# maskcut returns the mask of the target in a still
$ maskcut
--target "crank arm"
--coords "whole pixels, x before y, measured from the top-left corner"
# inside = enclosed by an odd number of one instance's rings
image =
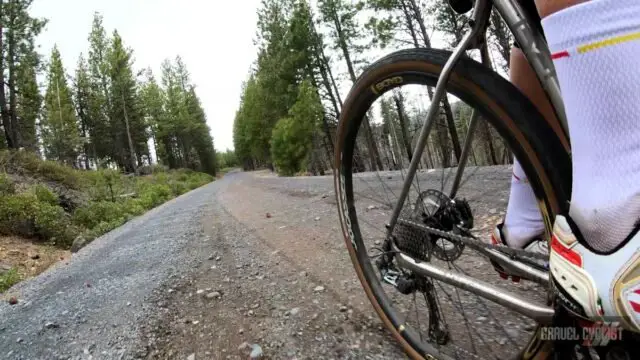
[[[509,274],[519,276],[524,279],[535,282],[543,286],[548,287],[549,285],[549,273],[528,265],[522,262],[513,259],[497,250],[491,249],[476,249],[502,266]]]
[[[534,303],[519,296],[509,291],[497,287],[476,278],[452,272],[425,262],[419,262],[401,252],[394,245],[394,250],[396,250],[395,258],[399,266],[412,271],[422,276],[435,279],[470,292],[489,300],[504,306],[522,315],[530,318],[542,324],[550,324],[555,312],[553,308],[548,306]]]

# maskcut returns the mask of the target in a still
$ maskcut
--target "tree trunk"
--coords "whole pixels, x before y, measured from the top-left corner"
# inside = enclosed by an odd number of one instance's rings
[[[482,127],[483,136],[485,139],[485,143],[486,147],[485,150],[487,153],[487,157],[490,162],[491,160],[491,165],[497,165],[498,162],[489,126],[487,121],[483,119],[478,119],[482,122],[481,129]]]
[[[334,151],[334,146],[327,119],[325,111],[323,106],[322,108],[322,124],[325,137],[324,142],[323,140],[325,150],[328,158],[330,161],[333,157]],[[310,78],[318,96],[320,98],[319,90],[317,82],[312,69],[309,69],[310,74]],[[333,161],[331,167],[333,169]]]
[[[427,154],[428,158],[428,166],[431,168],[436,168],[436,162],[434,158],[435,150],[432,141],[428,141],[426,146],[429,150]]]
[[[130,131],[129,122],[124,95],[122,92],[122,101],[124,118],[127,137],[128,142],[129,150],[130,161],[132,168],[136,175],[138,174],[138,170],[136,162],[136,153],[133,144]]]
[[[334,95],[330,83],[327,72],[320,57],[319,56],[317,60],[319,67],[319,71],[322,78],[323,84],[329,96],[337,118],[339,116],[340,110],[335,96]],[[326,138],[325,143],[325,147],[327,147],[327,155],[332,169],[333,167],[333,159],[335,151],[335,144],[331,132],[326,112],[323,117],[323,129],[325,133]],[[326,145],[328,141],[329,146]]]
[[[373,131],[370,124],[369,117],[365,116],[363,120],[365,124],[365,134],[367,138],[368,145],[371,150],[372,164],[372,171],[378,170],[382,170],[383,168],[378,149],[377,145],[373,136]]]
[[[15,13],[11,13],[11,22],[9,31],[7,32],[8,54],[7,62],[9,73],[8,87],[9,89],[9,106],[12,136],[14,140],[14,145],[17,149],[21,147],[20,130],[19,132],[20,127],[18,123],[17,112],[17,103],[15,83],[16,77],[15,51],[17,46],[14,32],[15,26]]]
[[[314,37],[314,53],[323,84],[329,96],[337,118],[339,117],[340,109],[342,105],[341,100],[338,107],[338,101],[331,86],[331,82],[329,78],[331,70],[324,52],[322,41],[320,36],[317,31],[312,19],[310,19],[309,25]]]
[[[410,33],[412,39],[416,48],[420,48],[419,43],[417,36],[416,30],[414,26],[412,18],[409,11],[408,5],[405,0],[400,0],[400,4],[404,15],[407,27]]]
[[[328,62],[328,60],[323,54],[323,60],[322,62],[325,68],[327,73],[336,97],[338,103],[341,109],[343,103],[334,77]],[[356,141],[354,145],[353,160],[353,173],[361,172],[365,170],[364,164],[362,164],[362,157],[360,156],[361,150],[358,146]],[[337,116],[338,118],[340,114],[338,112]]]
[[[90,151],[88,142],[87,141],[88,137],[86,129],[84,123],[82,125],[83,139],[84,143],[83,145],[83,149],[85,156],[84,162],[85,164],[85,170],[90,170],[90,158],[89,151]]]
[[[461,151],[461,147],[457,132],[453,115],[450,104],[447,99],[445,94],[445,98],[443,102],[443,106],[445,111],[446,118],[446,122],[451,139],[452,140],[453,148],[456,160],[458,162],[460,161]]]
[[[498,46],[498,51],[505,62],[505,70],[508,70],[510,66],[510,62],[511,40],[510,33],[502,20],[502,19],[498,12],[493,8],[490,19],[492,25],[489,30],[494,36]]]
[[[158,146],[157,139],[155,133],[156,132],[152,130],[150,131],[152,142],[153,140],[153,147],[156,158],[156,163],[159,163],[158,158],[159,158],[158,151]],[[150,165],[153,165],[153,162],[151,157],[149,154],[149,161]]]
[[[4,130],[8,149],[16,148],[13,136],[13,132],[11,126],[11,121],[9,112],[7,107],[5,91],[4,70],[3,36],[1,36],[4,31],[4,25],[2,21],[4,18],[4,7],[3,0],[0,0],[0,115]]]
[[[385,170],[391,170],[390,152],[388,141],[386,141],[387,136],[389,135],[383,133],[382,138],[381,146],[383,155],[383,163],[386,167],[385,166]]]
[[[325,56],[323,63],[326,69],[328,74],[331,81],[332,86],[336,96],[337,101],[340,106],[341,109],[343,104],[340,94],[340,93],[337,87],[337,84],[334,77],[332,72],[328,61]]]
[[[450,155],[449,140],[447,135],[446,120],[441,115],[435,125],[437,129],[436,131],[438,138],[438,145],[440,149],[441,155],[441,165],[443,168],[447,168],[451,166],[450,159]]]
[[[81,101],[78,101],[78,109],[77,107],[78,119],[80,120],[81,130],[83,138],[84,164],[85,170],[90,170],[90,146],[88,141],[89,137],[89,133],[87,127],[87,116],[84,108],[81,104]],[[82,95],[79,94],[81,93],[77,93],[79,99]]]
[[[442,101],[445,112],[447,125],[453,146],[454,153],[458,162],[460,158],[461,150],[459,138],[456,130],[455,123],[449,102],[446,93]],[[426,48],[431,48],[431,44],[422,15],[421,11],[415,0],[408,0],[415,18],[418,23]],[[430,99],[433,99],[433,93],[431,88],[429,86],[428,91]]]
[[[418,5],[415,0],[407,0],[410,8],[413,13],[413,16],[417,22],[419,26],[422,37],[426,48],[431,48],[431,44],[430,39],[427,33],[426,28],[422,14],[420,9]]]
[[[341,26],[341,23],[336,14],[334,17],[334,23],[338,37],[338,41],[344,57],[352,83],[356,83],[356,77],[349,51]],[[370,153],[372,164],[372,171],[378,169],[382,170],[383,168],[375,141],[373,138],[369,117],[365,115],[363,120],[365,124],[365,135],[367,139],[367,143],[370,149]]]
[[[471,155],[473,162],[473,164],[477,166],[479,165],[476,154],[475,149],[475,147],[472,143],[471,145],[471,150],[470,148]],[[470,122],[470,118],[462,118],[462,120],[461,120],[465,128],[464,131],[465,134],[468,134],[468,130]]]
[[[162,142],[165,149],[167,160],[167,164],[169,168],[174,169],[177,167],[177,164],[174,151],[173,150],[172,142],[169,136],[165,136],[162,138]]]
[[[405,148],[409,161],[410,162],[413,156],[412,150],[407,131],[407,127],[406,123],[403,99],[401,94],[395,94],[394,99],[399,117],[399,121],[401,129],[401,134],[403,138],[403,144]]]

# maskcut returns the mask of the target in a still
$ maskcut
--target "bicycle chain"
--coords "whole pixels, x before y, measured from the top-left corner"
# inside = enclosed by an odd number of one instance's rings
[[[543,260],[548,261],[548,255],[524,250],[522,249],[516,249],[501,245],[490,244],[472,237],[467,237],[447,232],[412,221],[403,219],[398,219],[398,223],[416,227],[420,229],[450,241],[462,243],[477,250],[482,249],[492,249],[513,257],[521,257],[533,260]]]

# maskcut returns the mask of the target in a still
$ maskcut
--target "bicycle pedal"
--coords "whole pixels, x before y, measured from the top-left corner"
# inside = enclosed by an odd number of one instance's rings
[[[499,275],[503,280],[507,280],[511,279],[511,281],[515,283],[519,283],[521,281],[521,277],[516,275],[510,275],[501,271],[497,271]]]
[[[399,277],[402,274],[398,271],[392,270],[388,270],[384,273],[383,278],[383,280],[389,284],[395,286],[393,287],[397,287],[397,281]]]

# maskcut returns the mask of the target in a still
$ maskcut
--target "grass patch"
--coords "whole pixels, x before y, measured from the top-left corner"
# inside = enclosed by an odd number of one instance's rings
[[[18,272],[16,268],[13,268],[8,271],[4,273],[0,274],[0,293],[2,293],[17,283],[21,281],[21,277]]]
[[[227,167],[222,169],[217,172],[217,177],[220,178],[227,174],[228,173],[238,168],[234,167]]]
[[[82,186],[82,179],[81,172],[69,167],[53,161],[48,161],[40,159],[36,154],[26,151],[0,151],[0,172],[29,176],[45,180],[53,181],[72,189],[80,189]]]
[[[76,237],[80,235],[90,240],[103,234],[119,226],[133,218],[173,198],[212,181],[212,176],[190,170],[169,170],[161,166],[147,167],[145,176],[134,176],[124,175],[114,170],[84,171],[75,169],[53,162],[40,160],[36,155],[21,151],[16,152],[0,151],[0,234],[40,239],[64,248],[69,248]],[[15,184],[12,178],[24,179],[23,184]],[[74,199],[70,192],[80,199]]]

